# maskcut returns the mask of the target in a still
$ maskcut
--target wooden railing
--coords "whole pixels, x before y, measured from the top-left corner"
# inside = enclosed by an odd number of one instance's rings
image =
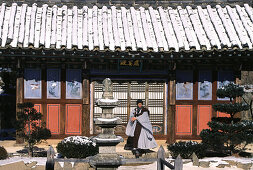
[[[183,168],[183,162],[181,157],[179,154],[175,161],[174,166],[165,160],[165,151],[163,147],[161,145],[160,147],[157,154],[157,170],[163,170],[165,169],[165,165],[166,166],[172,170],[182,170]]]
[[[180,158],[180,154],[176,159],[174,165],[174,166],[165,160],[165,151],[163,147],[161,145],[160,147],[157,154],[157,159],[148,159],[144,158],[134,159],[122,159],[122,162],[125,163],[141,163],[157,161],[157,170],[164,170],[166,166],[172,170],[182,170],[183,168],[183,162],[181,156]],[[54,170],[55,161],[56,162],[89,162],[89,159],[54,159],[55,152],[52,146],[50,146],[47,152],[47,159],[46,166],[46,170]]]

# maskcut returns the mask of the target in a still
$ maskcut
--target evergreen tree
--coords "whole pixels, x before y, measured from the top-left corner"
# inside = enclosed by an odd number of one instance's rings
[[[202,142],[206,144],[211,149],[215,151],[220,151],[231,154],[240,151],[244,150],[246,145],[253,142],[253,121],[241,121],[233,117],[239,112],[249,110],[249,105],[244,103],[240,103],[235,101],[237,97],[242,97],[244,93],[243,88],[235,84],[231,83],[217,90],[217,97],[222,98],[229,98],[229,103],[218,103],[213,105],[213,110],[229,114],[228,118],[223,117],[221,118],[212,118],[212,121],[208,122],[209,129],[205,129],[201,131],[200,136],[202,138]],[[238,147],[244,142],[244,146],[238,151]]]
[[[228,103],[218,103],[213,105],[213,109],[216,111],[222,112],[230,115],[231,120],[232,118],[232,122],[233,124],[234,115],[239,112],[249,110],[249,105],[244,103],[239,103],[235,102],[236,97],[242,97],[244,93],[243,88],[233,83],[229,83],[229,84],[224,86],[223,88],[217,89],[216,95],[220,98],[229,98],[230,102]]]
[[[35,107],[34,109],[34,104],[30,103],[25,103],[21,104],[18,104],[18,108],[20,109],[20,112],[17,113],[17,129],[20,133],[18,134],[22,136],[28,144],[28,152],[29,156],[33,156],[33,146],[39,143],[43,140],[45,140],[51,137],[51,133],[50,130],[45,127],[45,123],[41,123],[42,114],[36,111]]]

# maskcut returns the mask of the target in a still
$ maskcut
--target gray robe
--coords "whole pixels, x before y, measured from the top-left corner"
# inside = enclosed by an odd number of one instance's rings
[[[143,112],[143,114],[137,117],[136,118],[138,119],[133,122],[131,120],[132,117],[134,117],[135,110],[132,110],[130,114],[130,118],[126,128],[126,135],[129,136],[133,137],[134,135],[136,125],[137,121],[142,125],[142,127],[140,135],[138,142],[138,148],[141,149],[149,149],[157,147],[157,144],[153,136],[152,126],[150,122],[148,113],[147,112]]]

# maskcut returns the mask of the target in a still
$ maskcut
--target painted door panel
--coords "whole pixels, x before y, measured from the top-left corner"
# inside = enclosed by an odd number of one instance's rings
[[[66,104],[66,122],[65,126],[66,126],[65,130],[65,134],[81,134],[81,116],[82,108],[81,104]]]
[[[54,134],[59,134],[60,132],[60,121],[59,123],[60,117],[60,104],[48,104],[47,107],[47,128],[50,129],[51,133]]]
[[[176,135],[192,135],[192,105],[176,105],[176,131],[175,129]]]
[[[197,114],[198,112],[197,119],[197,135],[198,133],[198,136],[203,129],[207,129],[210,127],[206,124],[210,121],[211,121],[212,111],[212,106],[210,105],[198,105],[198,110]]]
[[[42,113],[41,107],[42,109],[41,104],[34,104],[34,109],[35,107],[36,111]],[[38,124],[41,125],[41,120],[36,122],[40,123]]]

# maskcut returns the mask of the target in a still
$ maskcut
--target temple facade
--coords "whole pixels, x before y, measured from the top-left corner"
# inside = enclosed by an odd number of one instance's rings
[[[116,133],[124,136],[126,125],[129,118],[130,111],[136,107],[136,99],[142,99],[145,105],[150,111],[150,119],[153,126],[154,135],[156,139],[166,139],[169,143],[179,139],[200,139],[199,135],[202,129],[208,128],[207,123],[212,117],[223,116],[227,114],[215,112],[212,108],[212,104],[230,102],[226,99],[216,98],[216,90],[230,82],[248,85],[253,83],[252,73],[253,61],[252,45],[253,41],[253,10],[250,1],[240,1],[231,3],[227,1],[218,2],[190,1],[130,1],[126,4],[122,1],[98,1],[87,2],[40,1],[36,3],[26,2],[0,3],[0,66],[11,68],[18,73],[17,84],[17,103],[30,102],[34,103],[37,110],[43,114],[43,120],[51,131],[53,138],[61,138],[72,135],[83,135],[87,136],[96,135],[101,129],[94,124],[94,119],[100,116],[102,110],[95,105],[95,101],[102,96],[102,80],[109,77],[113,83],[113,96],[120,100],[120,105],[113,110],[115,115],[122,119],[123,124],[116,127]]]

